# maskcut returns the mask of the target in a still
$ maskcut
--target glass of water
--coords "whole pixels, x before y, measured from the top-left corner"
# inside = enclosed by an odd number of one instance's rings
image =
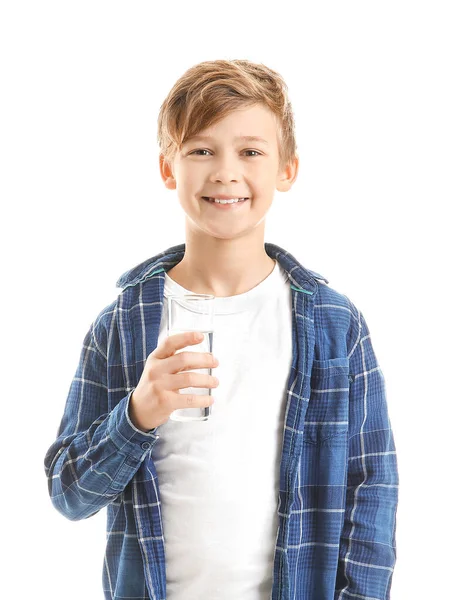
[[[212,353],[213,348],[214,312],[214,295],[201,294],[168,295],[168,309],[167,332],[168,336],[180,333],[192,331],[204,333],[203,341],[179,350],[175,353],[187,351]],[[171,420],[187,422],[208,420],[211,414],[212,406],[180,409],[174,410],[170,415]],[[211,395],[211,388],[188,387],[179,389],[180,394]],[[212,375],[212,368],[198,368],[191,371]]]

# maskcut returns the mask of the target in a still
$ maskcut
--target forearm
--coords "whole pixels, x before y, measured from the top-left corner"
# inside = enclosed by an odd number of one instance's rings
[[[93,422],[89,429],[74,435],[59,436],[47,453],[45,460],[45,468],[48,479],[49,493],[53,504],[58,511],[70,520],[78,520],[90,517],[111,502],[128,485],[143,460],[157,438],[154,433],[145,433],[136,429],[127,417],[129,394],[108,414],[103,415]]]
[[[345,595],[341,593],[344,589],[351,594],[383,600],[389,600],[392,577],[396,559],[396,513],[398,501],[398,474],[394,440],[388,425],[384,430],[360,433],[358,443],[366,449],[366,453],[350,457],[349,472],[347,483],[345,517],[340,542],[339,561],[335,599],[344,599]]]

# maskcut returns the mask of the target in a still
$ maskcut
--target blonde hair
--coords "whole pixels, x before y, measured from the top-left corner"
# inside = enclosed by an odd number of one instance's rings
[[[171,165],[177,152],[188,139],[214,124],[235,110],[259,104],[266,106],[276,117],[277,131],[279,146],[279,171],[283,170],[287,164],[297,157],[293,111],[288,96],[288,87],[280,74],[262,64],[253,63],[247,60],[222,60],[204,61],[188,69],[176,82],[161,106],[158,118],[158,145],[167,162]]]

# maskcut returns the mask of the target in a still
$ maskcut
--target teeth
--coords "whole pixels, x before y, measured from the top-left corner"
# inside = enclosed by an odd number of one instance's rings
[[[215,203],[226,204],[236,203],[240,201],[244,201],[246,199],[244,198],[239,198],[227,200],[224,200],[212,198],[208,198],[209,201],[214,201]]]

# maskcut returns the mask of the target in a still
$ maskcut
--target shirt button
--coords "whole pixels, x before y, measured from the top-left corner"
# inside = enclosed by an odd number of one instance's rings
[[[146,441],[141,444],[142,449],[146,450],[150,448],[150,443]]]

